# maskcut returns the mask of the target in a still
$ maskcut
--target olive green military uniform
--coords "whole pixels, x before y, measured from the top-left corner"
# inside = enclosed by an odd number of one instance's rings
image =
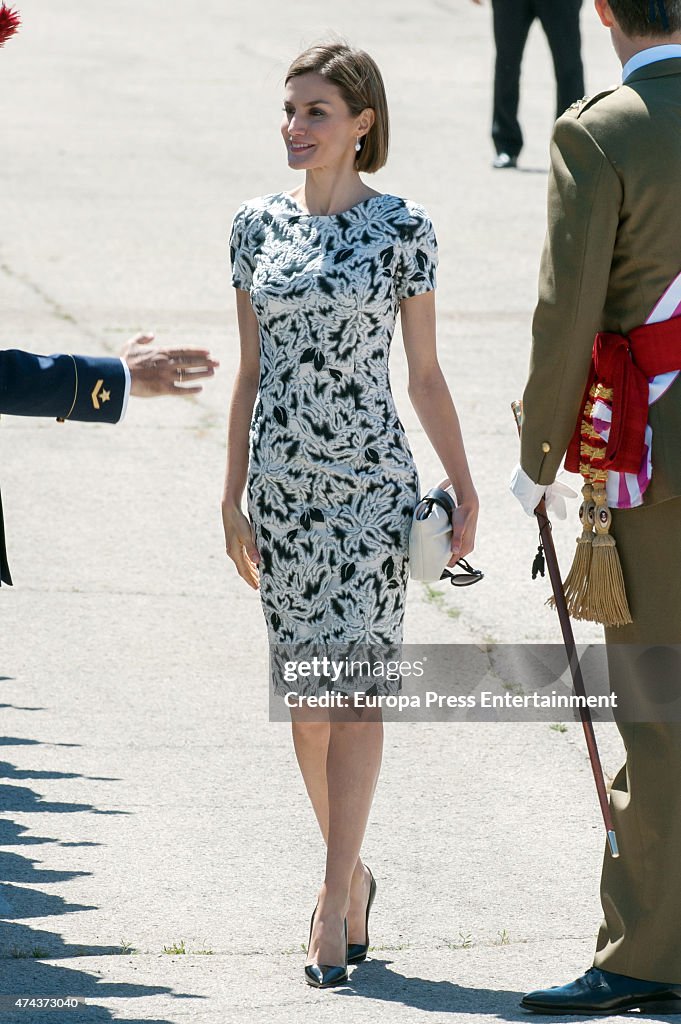
[[[623,334],[644,323],[662,294],[681,271],[681,57],[653,62],[632,72],[624,86],[574,105],[557,121],[552,141],[548,204],[548,232],[541,265],[539,299],[534,318],[530,375],[524,395],[521,466],[535,482],[548,485],[554,480],[578,420],[596,332],[604,330]],[[604,914],[595,961],[597,967],[645,980],[681,983],[681,723],[642,721],[618,723],[627,749],[627,761],[613,784],[610,802],[622,856],[616,860],[605,854],[601,887]],[[642,678],[627,644],[681,644],[681,375],[649,411],[653,431],[652,478],[641,507],[613,512],[613,534],[617,540],[633,624],[605,629],[612,689],[630,701],[645,695],[646,680]],[[669,669],[671,686],[681,687],[681,672]]]

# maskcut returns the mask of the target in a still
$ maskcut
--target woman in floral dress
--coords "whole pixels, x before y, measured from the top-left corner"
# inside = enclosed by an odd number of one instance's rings
[[[434,295],[437,252],[435,233],[424,209],[417,203],[370,189],[358,173],[376,171],[387,161],[388,113],[380,70],[367,54],[337,42],[313,46],[294,61],[286,76],[282,132],[290,167],[305,171],[305,183],[296,190],[265,195],[242,204],[235,215],[230,244],[242,354],[231,401],[223,517],[227,551],[243,580],[260,591],[270,644],[386,645],[401,642],[408,568],[408,537],[419,487],[415,463],[389,387],[388,357],[398,311],[408,362],[410,399],[457,495],[451,565],[473,549],[478,507],[456,413],[436,356]],[[326,872],[311,925],[306,980],[323,988],[347,979],[347,964],[365,959],[368,942],[368,912],[376,890],[375,880],[359,856],[380,767],[383,735],[380,709],[365,708],[358,717],[305,708],[291,708],[294,748],[327,849]],[[248,518],[240,508],[246,487]],[[286,689],[275,672],[274,690]]]

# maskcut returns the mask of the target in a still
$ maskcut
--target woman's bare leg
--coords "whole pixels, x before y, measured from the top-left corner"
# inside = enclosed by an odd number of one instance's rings
[[[380,711],[365,708],[359,721],[353,713],[339,715],[335,710],[330,721],[327,713],[322,717],[317,710],[293,711],[292,731],[297,758],[327,849],[326,875],[319,896],[319,902],[309,952],[309,961],[325,964],[342,964],[345,958],[343,919],[348,916],[348,942],[362,943],[366,941],[365,916],[370,884],[369,874],[359,856],[381,764],[383,733]]]

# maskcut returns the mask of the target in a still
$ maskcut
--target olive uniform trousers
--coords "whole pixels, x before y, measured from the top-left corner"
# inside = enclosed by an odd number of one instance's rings
[[[613,511],[613,534],[617,541],[633,624],[605,629],[611,690],[618,694],[622,717],[617,723],[626,748],[626,761],[613,782],[610,800],[620,851],[618,860],[605,851],[601,883],[601,897],[604,913],[594,962],[597,967],[640,979],[681,984],[681,497],[650,506]]]

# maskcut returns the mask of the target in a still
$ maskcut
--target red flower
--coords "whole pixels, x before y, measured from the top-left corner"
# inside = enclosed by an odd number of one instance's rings
[[[18,12],[8,7],[3,3],[0,9],[0,47],[3,46],[4,42],[16,32],[20,24],[20,17]]]

